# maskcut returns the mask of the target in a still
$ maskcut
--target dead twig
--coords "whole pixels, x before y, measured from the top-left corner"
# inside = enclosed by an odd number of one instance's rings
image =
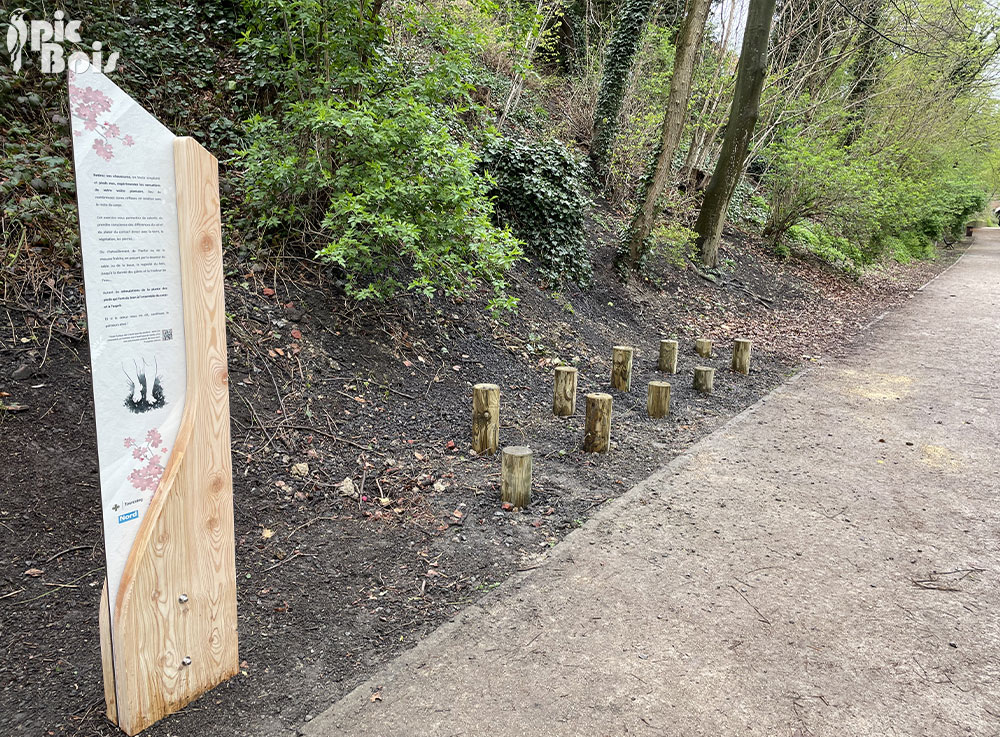
[[[740,591],[734,586],[730,584],[729,587],[741,597],[755,612],[758,616],[760,622],[769,625],[771,624],[770,620],[749,600],[747,596]]]

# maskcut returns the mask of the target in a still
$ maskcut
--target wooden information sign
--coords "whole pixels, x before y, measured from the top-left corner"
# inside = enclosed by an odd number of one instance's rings
[[[107,717],[132,736],[236,674],[238,667],[234,535],[221,230],[217,160],[191,138],[177,138],[99,71],[69,72],[69,91],[95,405],[107,571],[99,615]]]

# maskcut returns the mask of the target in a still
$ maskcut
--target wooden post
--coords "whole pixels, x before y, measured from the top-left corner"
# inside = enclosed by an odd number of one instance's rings
[[[696,352],[698,355],[706,358],[711,357],[713,344],[712,340],[703,338],[696,339]]]
[[[501,481],[501,500],[510,503],[516,508],[524,508],[529,505],[531,498],[531,486],[533,461],[531,448],[523,446],[510,446],[503,449],[502,456]]]
[[[715,369],[710,367],[699,366],[694,368],[694,389],[703,393],[708,394],[712,393],[713,387]]]
[[[553,412],[554,416],[570,416],[574,414],[577,389],[578,372],[576,368],[567,366],[560,366],[555,368],[554,383]]]
[[[612,396],[605,393],[593,393],[586,395],[586,407],[585,434],[583,446],[586,452],[606,453],[609,449],[610,441],[610,431],[612,408]]]
[[[611,381],[612,387],[620,391],[626,392],[630,391],[634,348],[626,346],[615,346],[613,349],[613,361]]]
[[[650,417],[655,418],[661,418],[667,415],[669,410],[671,385],[667,382],[657,381],[653,381],[648,384],[647,412]]]
[[[675,374],[677,370],[678,344],[678,340],[660,340],[659,350],[658,371]]]
[[[748,375],[750,371],[750,364],[752,341],[748,339],[736,339],[734,343],[731,368],[735,372]]]
[[[493,454],[497,452],[499,441],[499,403],[500,391],[498,385],[482,383],[473,386],[472,449],[478,454]]]
[[[132,736],[238,673],[235,554],[221,222],[218,193],[218,162],[192,138],[177,138],[174,143],[175,172],[186,356],[187,395],[175,444],[128,556],[115,601],[108,601],[107,583],[102,593],[100,627],[107,717]]]

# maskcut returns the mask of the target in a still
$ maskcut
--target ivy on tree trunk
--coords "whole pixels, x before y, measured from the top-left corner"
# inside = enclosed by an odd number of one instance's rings
[[[617,23],[607,48],[602,80],[594,115],[590,160],[594,173],[600,177],[606,174],[611,148],[618,130],[618,121],[630,72],[652,4],[652,0],[623,0]]]
[[[759,114],[759,101],[767,69],[767,49],[776,0],[751,0],[744,34],[734,95],[720,155],[705,195],[695,228],[703,266],[716,267],[718,260],[718,250],[730,199],[739,181]]]

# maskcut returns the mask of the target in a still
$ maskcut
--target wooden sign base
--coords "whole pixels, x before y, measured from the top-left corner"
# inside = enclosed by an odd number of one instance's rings
[[[100,612],[102,660],[108,718],[132,736],[238,673],[235,558],[224,297],[217,159],[191,138],[177,138],[174,149],[186,356],[187,392],[180,429],[162,477],[131,548],[115,602],[109,602],[105,583]]]

